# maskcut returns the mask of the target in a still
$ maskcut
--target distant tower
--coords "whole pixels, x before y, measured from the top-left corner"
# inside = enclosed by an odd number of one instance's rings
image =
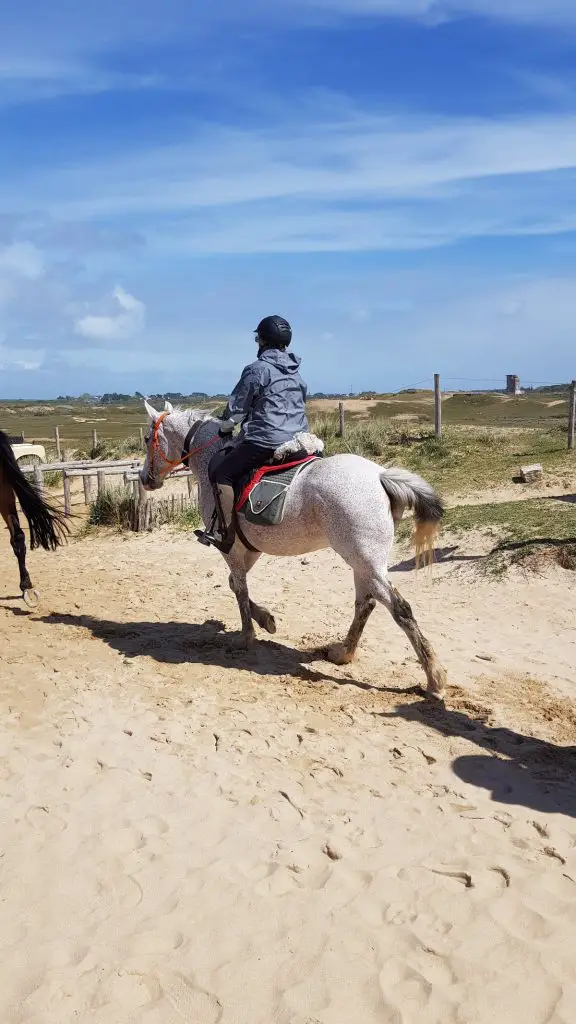
[[[520,380],[518,376],[509,374],[506,379],[506,393],[510,395],[518,396],[523,394],[520,384]]]

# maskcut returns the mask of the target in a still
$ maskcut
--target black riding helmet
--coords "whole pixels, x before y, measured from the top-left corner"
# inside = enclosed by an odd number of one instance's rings
[[[278,315],[273,315],[264,318],[259,324],[255,332],[262,347],[274,347],[278,346],[287,347],[290,343],[292,339],[292,330],[287,320]]]

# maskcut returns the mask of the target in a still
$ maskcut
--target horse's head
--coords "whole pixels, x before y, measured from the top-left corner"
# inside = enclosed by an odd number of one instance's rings
[[[161,413],[154,409],[146,399],[145,406],[149,422],[145,440],[146,444],[146,458],[139,477],[145,490],[154,490],[162,487],[165,477],[181,461],[183,436],[182,427],[179,421],[183,414],[176,414],[170,402],[165,401],[165,410]]]
[[[194,445],[194,439],[198,428],[207,420],[212,418],[209,414],[193,409],[188,410],[174,409],[170,402],[166,401],[164,412],[157,412],[146,399],[145,406],[149,421],[146,439],[146,458],[140,474],[142,485],[147,490],[154,490],[162,487],[165,479],[171,471],[184,463],[184,458],[188,455],[193,455],[212,445],[217,438],[217,424],[214,420],[214,436],[209,439],[207,444],[203,444],[198,447]]]

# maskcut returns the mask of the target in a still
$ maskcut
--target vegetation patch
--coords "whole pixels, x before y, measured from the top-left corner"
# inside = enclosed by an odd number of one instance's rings
[[[529,543],[553,543],[569,541],[576,542],[576,501],[550,498],[537,498],[523,501],[460,506],[447,510],[444,522],[445,529],[458,533],[470,530],[476,530],[499,535],[502,539],[498,548],[511,550],[511,545]]]
[[[88,527],[111,527],[121,532],[127,531],[140,532],[168,525],[180,530],[194,530],[202,524],[198,507],[183,496],[175,495],[167,499],[150,499],[144,502],[138,502],[128,488],[116,488],[102,491],[90,505],[87,523]]]
[[[347,421],[344,438],[338,436],[338,417],[332,414],[315,416],[311,421],[311,430],[323,439],[328,455],[351,452],[385,464],[392,464],[416,471],[443,494],[462,494],[511,483],[518,479],[521,465],[539,462],[548,474],[566,479],[568,485],[575,473],[575,459],[567,449],[565,434],[556,427],[509,430],[485,427],[447,427],[440,439],[426,426],[419,423],[376,418]]]

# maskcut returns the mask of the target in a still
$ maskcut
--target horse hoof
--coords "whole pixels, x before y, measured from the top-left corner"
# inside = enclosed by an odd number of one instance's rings
[[[247,635],[243,634],[230,640],[231,649],[235,652],[246,652],[252,650],[254,647],[256,642],[256,638],[255,634]]]
[[[353,654],[349,652],[343,643],[335,643],[326,650],[326,658],[332,663],[336,665],[343,665],[351,663],[353,660]]]
[[[262,618],[261,626],[267,633],[272,635],[276,633],[277,628],[274,616],[271,614],[267,614]]]
[[[24,590],[22,595],[25,603],[28,607],[32,609],[37,607],[40,601],[40,596],[39,592],[35,589],[28,589]]]
[[[445,694],[447,682],[447,674],[445,669],[441,667],[437,667],[432,671],[428,677],[428,683],[426,691],[426,696],[433,699],[443,700]]]

